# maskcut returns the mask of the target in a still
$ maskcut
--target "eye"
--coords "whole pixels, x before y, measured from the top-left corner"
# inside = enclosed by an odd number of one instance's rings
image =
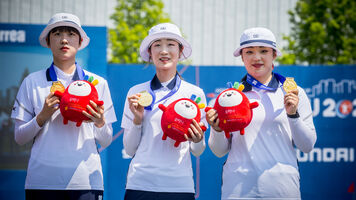
[[[262,52],[260,53],[264,53],[263,54],[270,52],[266,49],[264,49],[260,51]]]
[[[160,47],[161,45],[157,43],[152,46],[156,47]]]

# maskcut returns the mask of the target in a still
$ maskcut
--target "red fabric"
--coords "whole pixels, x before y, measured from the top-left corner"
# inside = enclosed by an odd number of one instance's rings
[[[184,135],[186,135],[191,138],[190,133],[189,135],[188,129],[192,123],[192,122],[194,118],[199,124],[201,117],[201,113],[199,107],[195,102],[190,99],[186,98],[182,98],[173,102],[166,107],[162,104],[159,105],[159,107],[163,112],[161,120],[161,127],[163,131],[163,135],[162,140],[166,140],[167,136],[176,141],[175,145],[173,146],[178,147],[180,143],[186,141]],[[174,108],[177,103],[182,100],[186,100],[192,103],[193,103],[197,110],[197,115],[192,119],[189,119],[185,118],[177,113]],[[203,127],[201,127],[203,131],[207,129],[204,125]]]
[[[349,186],[348,191],[348,193],[354,193],[355,191],[355,186],[354,182]]]
[[[219,127],[224,131],[227,138],[230,138],[230,132],[239,131],[242,136],[244,133],[244,128],[248,126],[252,119],[253,115],[252,109],[258,106],[257,102],[250,103],[249,100],[244,93],[234,88],[230,88],[225,90],[219,94],[213,108],[217,111],[219,120]],[[242,98],[242,102],[238,105],[229,107],[224,107],[220,105],[218,100],[222,94],[229,90],[234,90],[241,94],[243,99]],[[206,112],[212,108],[208,106],[205,110]]]
[[[63,93],[56,91],[54,96],[58,96],[60,99],[60,111],[63,117],[63,123],[66,124],[70,121],[76,122],[76,126],[80,126],[82,122],[83,121],[88,120],[90,119],[83,114],[82,115],[82,111],[87,111],[90,115],[90,111],[85,107],[90,104],[91,108],[90,100],[94,101],[98,106],[102,106],[104,104],[103,101],[99,101],[98,98],[98,94],[96,89],[94,85],[87,81],[81,80],[87,83],[91,86],[91,92],[89,95],[85,96],[79,96],[73,95],[68,93],[68,89],[70,85],[75,83],[76,81],[71,83],[66,89],[64,93]]]

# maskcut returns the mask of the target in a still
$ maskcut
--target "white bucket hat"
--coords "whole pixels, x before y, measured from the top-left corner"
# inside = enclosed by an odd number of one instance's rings
[[[179,29],[176,25],[169,23],[162,23],[152,27],[149,31],[148,36],[145,37],[140,46],[140,54],[143,60],[147,62],[149,62],[150,57],[149,54],[148,50],[152,43],[157,40],[162,38],[173,39],[177,41],[179,43],[184,47],[181,57],[180,56],[179,61],[183,60],[187,58],[191,55],[192,50],[190,44],[183,38],[181,33]]]
[[[82,39],[81,45],[79,49],[80,50],[86,47],[89,43],[90,39],[82,28],[78,17],[72,14],[66,13],[58,13],[54,15],[53,15],[51,19],[49,21],[47,25],[40,35],[39,40],[40,44],[44,47],[48,47],[46,39],[48,35],[51,30],[57,27],[64,26],[72,27],[78,30]]]
[[[277,54],[277,56],[281,56],[282,54],[278,48],[277,50],[276,43],[276,39],[274,35],[269,29],[261,27],[256,27],[254,28],[246,29],[242,34],[240,38],[240,47],[235,50],[233,54],[236,57],[240,56],[240,52],[243,48],[257,46],[263,46],[272,48],[276,50]]]

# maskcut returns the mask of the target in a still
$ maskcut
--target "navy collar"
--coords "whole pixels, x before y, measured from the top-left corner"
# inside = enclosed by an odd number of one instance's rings
[[[278,89],[279,85],[279,80],[275,73],[272,73],[272,78],[270,82],[269,82],[267,86],[274,89],[274,91]],[[247,79],[247,75],[245,75],[241,80],[241,81],[244,86],[244,90],[241,92],[246,92],[251,91],[253,86],[249,84],[246,80]]]
[[[155,75],[152,80],[151,82],[151,86],[150,84],[152,90],[155,91],[153,90],[157,90],[163,87],[163,86],[159,80],[156,74]],[[167,88],[171,90],[175,87],[176,83],[177,77],[178,74],[176,74],[172,81],[166,86]]]
[[[47,81],[57,81],[57,76],[54,68],[54,64],[53,61],[51,65],[46,71],[46,77]],[[83,69],[76,63],[75,62],[76,68],[74,75],[72,79],[73,81],[78,80],[83,80],[85,73]]]

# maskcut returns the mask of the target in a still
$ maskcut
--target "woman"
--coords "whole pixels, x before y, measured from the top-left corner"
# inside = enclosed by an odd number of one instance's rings
[[[50,199],[54,200],[71,199],[78,199],[96,200],[103,199],[104,183],[100,156],[97,150],[97,142],[103,147],[109,146],[112,140],[112,123],[116,122],[116,117],[107,81],[99,76],[81,68],[76,62],[76,56],[78,51],[85,48],[89,43],[90,39],[82,28],[78,17],[69,13],[57,13],[51,18],[39,37],[40,44],[51,50],[53,61],[49,68],[31,73],[24,79],[18,92],[11,117],[15,120],[15,140],[20,145],[32,143],[31,154],[28,165],[25,187],[25,195],[27,200],[35,200]],[[83,115],[88,116],[89,120],[77,127],[75,123],[70,121],[65,125],[59,110],[60,99],[54,95],[54,91],[64,89],[75,80],[81,80],[86,76],[92,76],[100,82],[96,87],[99,95],[99,99],[104,101],[104,106],[100,106],[90,100],[91,106],[87,105],[88,112],[83,111]]]
[[[163,23],[155,26],[150,29],[149,34],[142,42],[140,48],[140,55],[144,61],[153,61],[156,69],[156,74],[151,81],[144,82],[133,87],[129,90],[125,104],[122,122],[121,126],[124,130],[124,136],[123,140],[125,152],[129,155],[133,157],[128,170],[125,198],[126,200],[155,199],[194,199],[194,184],[190,152],[197,157],[205,150],[204,132],[199,126],[204,124],[195,121],[190,125],[189,132],[192,138],[185,136],[188,142],[183,142],[176,148],[174,145],[175,141],[169,138],[162,140],[161,120],[162,112],[158,107],[159,103],[167,106],[172,102],[181,98],[190,98],[192,94],[202,98],[202,103],[206,103],[205,95],[202,89],[183,80],[177,72],[177,65],[178,61],[183,60],[191,55],[191,47],[181,35],[178,27],[173,24],[167,23]],[[138,103],[142,91],[147,91],[154,97],[153,103],[149,106],[144,107]],[[205,121],[205,115],[202,115],[202,121]]]
[[[265,28],[252,28],[244,31],[240,39],[240,46],[234,53],[235,57],[241,56],[248,74],[241,80],[245,87],[243,91],[250,100],[259,102],[259,106],[253,110],[253,119],[245,131],[245,136],[234,132],[231,138],[227,140],[219,126],[219,119],[216,111],[212,109],[206,113],[207,119],[212,128],[209,140],[209,146],[216,156],[221,157],[229,153],[223,169],[222,199],[300,199],[299,170],[294,145],[306,154],[311,151],[316,141],[316,134],[313,122],[311,106],[304,90],[299,87],[291,91],[287,92],[281,88],[285,78],[273,72],[274,67],[273,62],[281,53],[276,47],[276,41],[272,32]]]

